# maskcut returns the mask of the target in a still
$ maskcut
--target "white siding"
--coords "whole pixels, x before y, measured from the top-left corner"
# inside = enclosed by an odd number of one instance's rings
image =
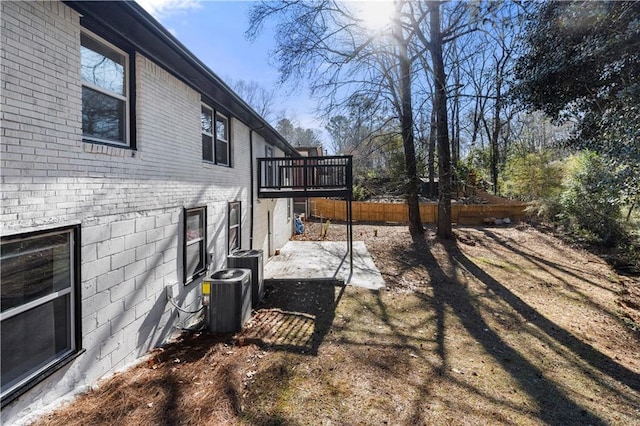
[[[292,214],[287,214],[287,200],[284,198],[280,199],[262,199],[258,200],[255,210],[254,237],[253,248],[263,250],[265,254],[265,259],[273,255],[276,249],[280,249],[290,238],[293,230],[293,218]],[[263,139],[254,137],[254,157],[264,157],[266,143]],[[268,217],[270,217],[272,222],[271,249],[269,253]],[[283,157],[284,153],[280,150],[272,146],[274,157]],[[257,161],[255,161],[255,169],[257,172]]]

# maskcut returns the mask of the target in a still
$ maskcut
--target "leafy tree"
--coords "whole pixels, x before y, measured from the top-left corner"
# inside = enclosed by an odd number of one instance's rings
[[[503,188],[506,195],[525,201],[532,201],[537,200],[550,199],[558,196],[562,189],[562,183],[563,171],[562,166],[559,162],[555,161],[555,154],[551,151],[543,151],[538,153],[534,152],[518,156],[512,156],[507,161],[503,177]]]
[[[478,173],[478,181],[483,180],[481,181],[489,182],[490,178],[491,162],[491,155],[489,147],[481,148],[476,147],[476,148],[471,149],[465,161],[469,163]]]
[[[568,225],[581,232],[589,240],[607,245],[613,245],[621,234],[620,220],[621,216],[619,191],[614,183],[617,178],[615,172],[610,169],[607,163],[602,157],[591,151],[586,151],[574,157],[573,163],[570,168],[564,191],[561,197],[564,218]]]
[[[288,118],[282,118],[278,120],[276,126],[276,130],[291,143],[295,135],[295,127],[293,123]]]
[[[621,195],[629,201],[639,198],[640,187],[640,1],[579,1],[559,2],[551,1],[540,4],[536,11],[531,15],[525,38],[526,52],[517,62],[516,73],[519,83],[514,95],[533,110],[542,110],[558,122],[572,121],[576,124],[575,131],[568,143],[573,147],[590,149],[604,156],[610,163],[610,167],[623,167],[627,173],[617,183]]]
[[[281,118],[276,125],[276,129],[293,147],[309,147],[318,146],[322,145],[320,137],[316,131],[312,129],[309,129],[294,125],[288,118]]]

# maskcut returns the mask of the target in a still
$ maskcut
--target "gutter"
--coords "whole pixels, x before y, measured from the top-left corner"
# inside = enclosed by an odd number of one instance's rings
[[[207,96],[229,113],[242,121],[249,127],[253,126],[263,137],[274,145],[293,156],[300,155],[272,126],[241,98],[205,64],[191,52],[159,22],[134,1],[91,1],[63,0],[63,2],[81,15],[126,40],[138,51],[202,94]]]
[[[251,128],[249,133],[250,165],[250,230],[250,236],[249,249],[252,250],[253,248],[254,232],[254,184],[254,163],[255,159],[253,153],[253,135],[254,131],[258,130],[264,127],[264,125],[257,128]]]

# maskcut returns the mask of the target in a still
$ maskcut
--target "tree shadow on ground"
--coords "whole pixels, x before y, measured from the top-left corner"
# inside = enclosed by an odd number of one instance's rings
[[[335,315],[335,311],[344,291],[344,285],[341,281],[330,279],[321,280],[270,280],[265,283],[266,291],[265,297],[252,319],[237,338],[242,341],[268,347],[273,350],[280,350],[309,355],[317,355],[318,349],[332,325]]]
[[[437,351],[441,359],[441,372],[446,375],[448,362],[445,344],[445,309],[452,311],[467,331],[502,367],[536,403],[540,420],[546,424],[561,424],[565,425],[580,424],[601,425],[606,424],[603,420],[574,401],[556,384],[545,377],[545,372],[530,362],[507,342],[487,323],[468,288],[457,281],[453,273],[456,268],[462,268],[470,273],[497,296],[502,299],[529,321],[538,326],[552,338],[583,358],[587,362],[604,373],[638,390],[638,379],[636,374],[619,365],[606,356],[576,338],[567,331],[545,318],[510,291],[477,266],[460,251],[455,242],[444,242],[443,245],[450,261],[451,270],[446,270],[432,256],[430,246],[424,235],[413,235],[413,254],[417,261],[427,264],[433,291],[433,304],[437,317]],[[416,401],[414,419],[420,419],[420,401]]]
[[[570,350],[591,366],[596,369],[636,391],[640,391],[640,375],[619,364],[610,357],[580,340],[568,331],[560,327],[539,313],[515,294],[501,284],[467,258],[457,247],[452,247],[448,254],[453,258],[464,268],[472,274],[491,290],[497,294],[525,319],[538,327],[554,340]],[[546,260],[536,256],[532,256],[504,241],[490,231],[485,231],[486,235],[524,258],[533,258],[551,268],[563,269]]]
[[[488,241],[492,240],[507,250],[516,254],[545,271],[560,279],[553,271],[598,287],[604,290],[611,290],[599,284],[594,280],[588,279],[578,265],[574,264],[570,264],[570,260],[565,260],[564,264],[560,264],[545,258],[543,256],[535,254],[530,250],[527,252],[521,249],[521,245],[516,241],[512,239],[502,237],[488,228],[480,230],[482,234]],[[561,280],[566,282],[566,278]]]

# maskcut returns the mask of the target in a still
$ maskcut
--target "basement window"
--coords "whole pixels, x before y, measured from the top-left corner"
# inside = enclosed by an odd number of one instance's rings
[[[241,213],[241,203],[238,201],[234,202],[230,202],[229,205],[228,233],[228,253],[231,254],[235,250],[240,249],[240,241],[241,235],[240,231]]]
[[[184,220],[184,241],[183,254],[184,284],[188,284],[205,273],[207,268],[206,249],[206,207],[199,207],[191,209],[185,209]]]
[[[1,390],[3,406],[57,369],[76,355],[81,347],[79,288],[79,226],[64,228],[14,236],[3,236],[1,240],[0,266],[2,279],[0,324],[1,344]]]

